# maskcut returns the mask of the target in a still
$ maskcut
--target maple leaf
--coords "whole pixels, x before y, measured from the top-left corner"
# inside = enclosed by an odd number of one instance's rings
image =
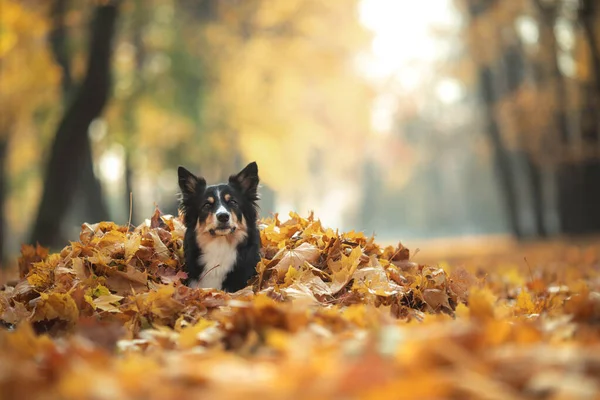
[[[20,302],[13,301],[11,305],[11,301],[9,299],[4,293],[0,292],[0,320],[12,325],[16,325],[22,321],[28,320],[32,316],[33,312],[27,309],[26,305]]]
[[[140,249],[141,243],[141,236],[136,232],[129,235],[124,245],[124,258],[126,262],[129,262],[136,254]]]
[[[31,319],[32,323],[37,321],[58,319],[65,321],[73,325],[77,322],[79,315],[79,311],[75,302],[69,293],[59,293],[54,292],[50,293],[41,293],[39,300],[36,304],[34,314]]]
[[[72,260],[72,269],[75,275],[79,280],[84,281],[88,278],[90,274],[88,270],[86,268],[84,262],[84,260],[80,258],[76,258]]]
[[[282,278],[288,270],[288,268],[292,268],[297,269],[306,262],[313,264],[318,260],[320,253],[319,249],[313,245],[305,242],[293,249],[289,250],[282,250],[279,261],[274,268]]]
[[[122,271],[114,269],[107,271],[108,276],[106,280],[106,284],[111,290],[124,295],[130,293],[132,290],[137,291],[143,290],[147,288],[148,280],[148,275],[146,271],[140,271],[131,265],[127,265],[125,271]]]
[[[381,264],[375,262],[375,265],[359,269],[354,272],[353,277],[355,281],[353,289],[375,295],[384,297],[391,296],[404,292],[404,288],[388,278],[385,270]]]
[[[477,279],[470,273],[462,267],[458,267],[452,271],[449,277],[449,287],[452,292],[456,295],[459,301],[466,302],[468,299],[469,289],[477,284]]]
[[[153,241],[154,251],[159,260],[164,261],[169,260],[171,253],[167,247],[160,238],[156,230],[152,230],[148,232]]]
[[[446,308],[448,310],[452,310],[448,300],[448,295],[444,290],[438,289],[426,289],[422,291],[422,296],[424,300],[432,309],[437,311],[442,308]]]
[[[154,291],[148,292],[144,300],[144,304],[147,311],[163,319],[170,319],[174,317],[183,309],[184,305],[180,302],[174,299],[175,289],[173,286],[169,286],[163,285]]]
[[[159,267],[157,272],[157,276],[159,277],[161,282],[165,284],[169,284],[178,283],[186,279],[188,274],[183,271],[178,271],[171,268]]]
[[[125,297],[111,294],[106,294],[96,297],[93,301],[93,307],[101,310],[116,313],[121,312],[118,307],[118,303]]]
[[[362,251],[360,247],[356,246],[351,252],[349,256],[342,254],[340,260],[336,261],[329,260],[328,264],[328,268],[331,272],[331,278],[332,282],[330,286],[331,293],[335,294],[345,287],[352,277],[352,276],[360,263],[361,259]]]
[[[49,249],[41,246],[38,243],[36,246],[28,245],[21,245],[21,255],[18,260],[19,271],[19,275],[21,279],[25,277],[28,273],[33,263],[38,263],[45,260],[49,254]]]

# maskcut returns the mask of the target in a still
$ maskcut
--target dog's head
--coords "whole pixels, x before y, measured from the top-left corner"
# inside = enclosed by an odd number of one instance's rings
[[[257,216],[258,186],[259,180],[257,163],[252,162],[236,175],[230,175],[228,183],[208,186],[205,179],[195,175],[183,167],[178,167],[179,184],[182,196],[181,203],[185,224],[188,229],[195,228],[199,243],[219,237],[225,237],[238,241],[247,236],[248,229],[255,226]]]

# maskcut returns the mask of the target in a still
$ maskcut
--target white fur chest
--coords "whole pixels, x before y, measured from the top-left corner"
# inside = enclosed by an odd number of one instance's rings
[[[237,257],[236,244],[229,241],[225,238],[220,238],[206,243],[202,248],[203,253],[199,258],[199,262],[205,265],[204,269],[199,279],[194,286],[202,288],[212,288],[222,290],[222,284],[226,276],[233,268]]]

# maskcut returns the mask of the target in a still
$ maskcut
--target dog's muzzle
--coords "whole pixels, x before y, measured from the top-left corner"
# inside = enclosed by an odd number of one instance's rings
[[[229,212],[224,211],[222,212],[217,212],[216,216],[217,222],[217,226],[209,230],[210,234],[213,236],[222,236],[227,235],[233,233],[236,229],[236,227],[230,224],[231,216]]]

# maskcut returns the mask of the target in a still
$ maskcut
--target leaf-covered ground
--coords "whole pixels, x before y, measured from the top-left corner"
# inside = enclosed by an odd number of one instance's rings
[[[600,399],[600,273],[598,243],[547,253],[543,263],[487,261],[460,267],[417,264],[403,245],[383,247],[359,232],[342,233],[323,227],[317,219],[291,214],[287,221],[266,220],[260,228],[264,254],[253,285],[233,295],[213,290],[191,289],[181,284],[183,226],[177,218],[158,213],[134,230],[108,222],[82,226],[80,238],[55,255],[40,247],[24,246],[19,264],[21,279],[17,285],[3,287],[0,297],[0,398],[12,399],[239,398],[375,398]]]

